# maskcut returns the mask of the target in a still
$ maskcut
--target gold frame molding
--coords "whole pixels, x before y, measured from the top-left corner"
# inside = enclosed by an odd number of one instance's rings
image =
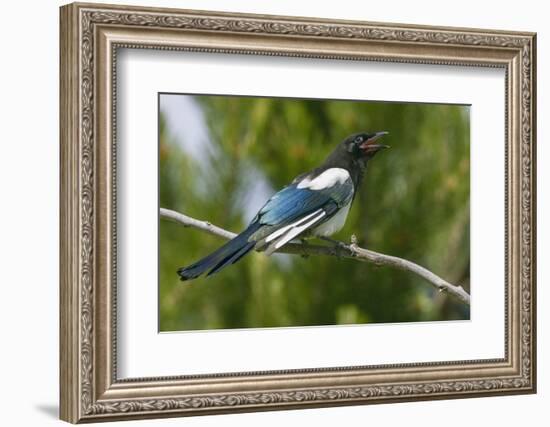
[[[91,4],[72,4],[61,7],[60,66],[61,209],[60,226],[60,418],[73,423],[83,422],[297,408],[528,393],[536,391],[535,290],[536,247],[535,126],[535,69],[536,35],[532,33],[299,18]],[[506,131],[506,209],[505,213],[506,259],[505,355],[504,359],[263,372],[159,378],[116,379],[116,246],[115,213],[116,57],[118,48],[159,49],[371,61],[498,67],[505,69]]]

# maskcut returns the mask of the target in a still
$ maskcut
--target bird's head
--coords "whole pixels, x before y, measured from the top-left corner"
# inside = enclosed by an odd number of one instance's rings
[[[383,132],[367,133],[357,133],[349,136],[341,143],[341,147],[354,158],[358,160],[367,160],[373,157],[379,151],[390,147],[387,145],[379,144],[378,140],[385,135],[389,133],[384,131]]]

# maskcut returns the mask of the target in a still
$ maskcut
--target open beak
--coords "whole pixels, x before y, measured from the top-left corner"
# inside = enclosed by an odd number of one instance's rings
[[[388,134],[387,130],[382,132],[378,132],[373,135],[375,136],[373,136],[362,143],[359,147],[367,153],[373,153],[378,151],[382,149],[389,148],[389,146],[388,145],[378,144],[375,142],[383,136]]]

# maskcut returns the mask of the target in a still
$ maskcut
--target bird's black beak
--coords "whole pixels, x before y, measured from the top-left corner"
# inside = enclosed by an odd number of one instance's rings
[[[388,145],[378,144],[375,142],[383,136],[389,133],[386,131],[376,133],[365,141],[358,147],[362,150],[367,154],[372,154],[376,152],[389,147]]]

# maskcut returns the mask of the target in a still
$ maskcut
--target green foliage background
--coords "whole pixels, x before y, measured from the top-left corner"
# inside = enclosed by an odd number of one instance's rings
[[[203,111],[214,150],[203,150],[207,162],[199,162],[184,149],[194,141],[177,140],[162,112],[160,118],[160,206],[176,210],[236,232],[243,229],[253,214],[243,212],[246,184],[251,167],[259,171],[276,192],[300,173],[318,166],[336,144],[349,134],[361,131],[390,131],[383,141],[391,146],[370,162],[364,182],[351,210],[345,227],[334,238],[347,241],[354,233],[362,246],[415,261],[451,282],[469,288],[469,195],[470,181],[469,108],[465,106],[424,104],[304,100],[215,96],[192,97]],[[161,219],[159,249],[160,331],[226,328],[268,327],[363,323],[375,323],[469,319],[469,309],[410,273],[353,261],[326,257],[251,254],[214,276],[183,283],[178,280],[176,270],[208,254],[223,243],[223,239]]]

